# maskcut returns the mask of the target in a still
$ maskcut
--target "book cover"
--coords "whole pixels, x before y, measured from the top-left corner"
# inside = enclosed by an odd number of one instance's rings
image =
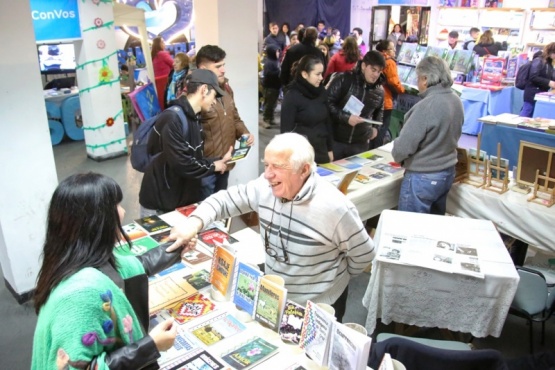
[[[207,270],[203,269],[186,276],[185,277],[188,283],[196,289],[199,290],[210,285],[210,274]]]
[[[421,60],[425,57],[427,51],[427,47],[419,45],[418,46],[415,51],[412,55],[410,64],[414,66],[417,66]]]
[[[362,165],[361,164],[346,160],[347,159],[342,159],[340,160],[334,161],[333,164],[338,165],[347,169],[358,169],[362,167]]]
[[[197,292],[197,290],[190,285],[184,278],[179,277],[175,274],[168,275],[158,278],[149,282],[148,296],[149,300],[149,310],[151,313],[172,305],[177,302],[183,300]]]
[[[245,370],[253,367],[268,359],[270,357],[277,353],[278,347],[258,337],[254,337],[241,346],[222,356],[222,359],[235,369],[241,370]]]
[[[138,256],[143,254],[149,250],[158,247],[158,243],[152,238],[147,236],[136,240],[132,241],[132,245],[130,246],[126,243],[118,243],[114,249],[114,253],[123,256]]]
[[[500,86],[503,78],[503,71],[505,67],[505,58],[493,57],[488,57],[484,59],[481,77],[481,84]]]
[[[329,350],[329,338],[336,318],[322,309],[316,304],[309,300],[306,307],[301,336],[299,344],[302,349],[304,349],[307,355],[320,366],[327,366]]]
[[[198,204],[197,203],[190,205],[176,208],[176,211],[187,217],[198,207]]]
[[[444,59],[451,70],[453,70],[453,62],[455,55],[456,50],[451,49],[447,49],[447,51],[444,57]]]
[[[215,304],[201,293],[197,293],[167,308],[167,310],[177,323],[182,324],[211,312],[215,309]]]
[[[299,344],[305,312],[305,307],[298,304],[290,300],[287,300],[280,324],[279,333],[280,336],[283,341]]]
[[[151,235],[151,237],[155,240],[161,245],[165,244],[171,241],[173,243],[174,241],[169,240],[170,230],[167,230],[167,231]]]
[[[278,331],[282,312],[286,301],[287,289],[274,283],[265,277],[262,277],[258,294],[255,313],[255,320],[268,327],[273,330]]]
[[[340,166],[333,163],[327,163],[325,164],[319,164],[319,168],[320,167],[330,170],[334,172],[341,172],[346,170],[346,168]]]
[[[333,174],[334,172],[318,166],[316,169],[317,174],[323,177]]]
[[[161,271],[157,274],[154,275],[148,278],[156,279],[162,276],[165,276],[180,270],[185,270],[181,272],[184,272],[189,268],[184,264],[185,263],[180,262],[171,266],[166,269]]]
[[[365,370],[367,364],[370,348],[371,338],[356,331],[340,323],[334,323],[332,330],[332,334],[330,340],[330,346],[328,364],[329,370],[341,370],[345,369],[360,370]]]
[[[382,171],[388,174],[394,174],[403,170],[400,166],[395,166],[389,163],[380,163],[372,166],[371,167],[377,170]]]
[[[143,228],[149,233],[155,233],[170,229],[172,227],[164,221],[157,215],[149,216],[134,220],[137,224]]]
[[[236,162],[240,160],[245,159],[250,151],[251,147],[247,145],[247,147],[240,148],[236,148],[233,150],[231,159],[227,162],[225,163],[231,163]]]
[[[406,82],[406,80],[411,71],[412,68],[413,70],[413,67],[405,65],[398,65],[397,67],[398,71],[398,75],[401,82]]]
[[[137,239],[142,238],[148,235],[146,232],[135,223],[132,223],[122,226],[123,230],[128,237],[132,241]],[[122,241],[126,241],[123,238]]]
[[[453,58],[452,65],[452,69],[453,71],[465,74],[467,73],[473,60],[473,51],[469,50],[456,50]]]
[[[405,83],[408,85],[413,86],[417,86],[418,84],[418,79],[417,75],[416,70],[414,67],[410,72],[406,79]]]
[[[232,280],[234,270],[235,256],[229,250],[222,246],[216,246],[214,252],[210,274],[210,282],[216,290],[226,297],[229,286]]]
[[[203,343],[208,346],[212,345],[241,332],[247,328],[233,316],[228,313],[223,313],[199,324],[194,326],[190,330],[191,334]]]
[[[174,359],[163,364],[160,368],[160,370],[219,370],[228,368],[226,365],[222,364],[222,360],[214,356],[204,349],[200,348],[196,348]]]
[[[404,42],[401,47],[400,52],[399,50],[398,61],[400,63],[407,64],[411,64],[411,62],[413,55],[416,51],[418,45],[415,43],[410,43]]]
[[[356,163],[362,166],[371,162],[369,159],[358,156],[353,156],[343,159],[345,160],[354,163]]]
[[[348,172],[347,172],[343,177],[337,186],[338,190],[342,192],[343,194],[347,194],[349,185],[355,178],[359,171],[360,170],[356,170]]]
[[[369,160],[371,162],[376,162],[382,159],[383,159],[383,157],[370,151],[366,152],[364,152],[357,155],[355,156]]]
[[[198,234],[198,240],[204,245],[209,248],[213,248],[216,246],[222,246],[227,240],[227,243],[232,244],[237,242],[237,240],[224,231],[216,227],[214,227],[203,231]]]
[[[234,283],[232,291],[233,293],[232,302],[239,308],[248,313],[251,317],[254,315],[256,299],[260,281],[263,274],[260,270],[240,261],[237,265],[234,276]]]
[[[444,58],[447,53],[447,49],[439,47],[432,46],[428,46],[427,49],[425,56],[426,57],[433,56],[437,57],[441,59],[445,59]]]
[[[186,252],[182,255],[182,257],[185,261],[186,262],[192,265],[194,265],[210,260],[211,258],[210,256],[196,249],[193,249]]]

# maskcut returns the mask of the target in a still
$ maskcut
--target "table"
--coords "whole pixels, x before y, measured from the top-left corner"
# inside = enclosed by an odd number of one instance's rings
[[[555,119],[555,102],[549,102],[545,101],[537,100],[535,106],[533,116],[534,118],[539,117],[546,118]]]
[[[518,105],[518,92],[515,92],[516,88],[512,87],[507,87],[497,91],[464,87],[461,94],[465,116],[462,132],[466,134],[476,135],[481,131],[482,123],[477,119],[487,115],[497,115],[503,113],[513,113],[518,114],[522,105],[522,97]],[[514,100],[517,104],[513,104]]]
[[[495,124],[483,124],[482,129],[481,150],[487,151],[488,155],[493,155],[497,156],[497,143],[501,142],[501,151],[502,157],[509,160],[509,169],[518,165],[518,160],[520,141],[526,141],[548,146],[555,147],[555,135],[547,134],[543,132]]]
[[[502,194],[478,188],[468,184],[454,184],[449,192],[447,202],[447,213],[466,218],[492,220],[501,232],[523,241],[549,253],[555,253],[555,246],[553,242],[553,225],[555,225],[555,207],[548,207],[532,202],[526,202],[529,195],[510,191]]]
[[[417,235],[424,235],[434,243],[440,240],[475,247],[478,252],[480,268],[484,275],[484,279],[455,273],[448,273],[418,266],[393,263],[374,260],[371,278],[363,300],[363,305],[369,309],[365,327],[369,333],[374,332],[378,317],[384,323],[396,322],[424,327],[438,327],[472,334],[476,337],[499,336],[519,282],[519,277],[508,253],[493,224],[489,221],[403,212],[390,210],[382,212],[375,239],[378,249],[378,256],[396,238],[406,238],[406,245],[410,245]]]

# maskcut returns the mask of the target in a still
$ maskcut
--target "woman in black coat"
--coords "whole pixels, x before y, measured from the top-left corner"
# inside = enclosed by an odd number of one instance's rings
[[[315,152],[315,162],[319,164],[333,161],[331,121],[327,105],[326,89],[322,86],[324,67],[322,60],[318,57],[306,54],[295,67],[294,80],[290,83],[282,103],[281,116],[281,133],[290,132],[295,132],[305,136],[313,147]]]
[[[524,94],[523,98],[524,102],[520,115],[526,117],[532,117],[534,112],[535,104],[534,96],[538,93],[547,91],[550,89],[555,89],[555,42],[552,42],[544,47],[541,55],[535,57],[531,63],[527,82],[524,90]]]
[[[501,51],[501,46],[499,43],[495,43],[491,30],[486,30],[480,37],[478,43],[474,46],[473,51],[481,57],[489,55],[497,56],[500,49]]]

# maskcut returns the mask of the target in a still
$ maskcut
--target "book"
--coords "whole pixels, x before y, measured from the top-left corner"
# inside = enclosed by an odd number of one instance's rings
[[[330,370],[341,370],[345,369],[360,370],[365,370],[368,360],[371,342],[372,338],[348,327],[340,323],[335,322],[332,327],[332,331],[330,339],[330,344],[328,366]]]
[[[203,269],[201,270],[195,271],[195,272],[189,275],[185,276],[185,278],[189,284],[198,290],[210,285],[210,274],[207,270]]]
[[[160,370],[215,370],[225,369],[228,368],[226,365],[222,364],[222,360],[214,356],[204,349],[202,348],[197,348],[186,353],[163,364],[160,368]]]
[[[224,296],[228,296],[228,291],[232,281],[234,269],[235,258],[234,254],[223,246],[216,246],[214,252],[210,274],[210,282],[214,288]]]
[[[151,235],[151,237],[155,240],[161,245],[163,245],[171,242],[172,243],[175,241],[169,239],[170,231],[171,230],[168,230],[163,232]]]
[[[118,243],[114,249],[114,253],[123,256],[138,256],[143,254],[149,250],[158,247],[159,244],[153,239],[147,236],[133,241],[132,242],[130,247],[127,243]]]
[[[333,163],[319,164],[318,166],[334,172],[341,172],[346,170],[347,169],[343,167],[335,164],[332,162]]]
[[[233,163],[246,158],[251,149],[250,145],[246,147],[240,148],[236,148],[233,150],[231,159],[225,163]]]
[[[307,355],[320,366],[328,366],[329,348],[329,339],[333,325],[336,320],[334,316],[330,314],[313,302],[309,300],[307,302],[299,346],[304,349]]]
[[[331,163],[338,165],[347,169],[352,169],[350,170],[357,169],[358,169],[362,167],[362,164],[351,161],[344,159],[340,159]]]
[[[355,156],[366,159],[371,162],[375,162],[379,161],[384,158],[383,157],[370,151],[366,151],[368,152],[364,152],[357,155]]]
[[[211,258],[210,256],[196,249],[193,249],[186,252],[182,255],[182,257],[185,261],[186,262],[192,265],[194,265],[210,260]]]
[[[255,320],[273,330],[277,332],[279,328],[281,316],[285,305],[287,290],[284,286],[280,286],[268,279],[268,276],[263,276],[261,280],[256,304],[255,317],[254,315]]]
[[[187,217],[198,207],[198,204],[197,203],[193,204],[176,208],[176,211]]]
[[[216,227],[214,227],[203,231],[198,234],[198,239],[202,244],[211,249],[217,246],[222,246],[226,241],[229,245],[237,242],[237,240],[231,236],[226,232]]]
[[[349,185],[355,178],[359,171],[360,170],[355,170],[346,173],[338,184],[337,186],[338,190],[342,192],[343,194],[347,194]]]
[[[323,177],[333,174],[334,172],[321,167],[317,167],[316,170],[317,174]]]
[[[360,116],[361,113],[364,107],[364,105],[356,96],[352,95],[351,95],[345,105],[343,109],[343,111],[344,111],[351,114],[351,115]]]
[[[355,155],[355,156],[348,157],[344,159],[346,161],[358,164],[362,166],[371,162],[369,159],[358,156]]]
[[[244,344],[222,356],[222,359],[235,369],[240,370],[246,370],[258,365],[278,352],[278,347],[258,337],[253,337]]]
[[[488,57],[484,59],[481,77],[480,83],[490,85],[500,86],[503,78],[503,71],[505,67],[505,58],[493,57]]]
[[[281,321],[279,330],[279,334],[282,340],[288,342],[299,344],[305,312],[305,307],[298,304],[290,300],[287,300],[283,313]]]
[[[211,312],[215,309],[215,304],[201,293],[197,293],[167,308],[167,310],[178,324],[183,324],[189,321],[207,314]]]
[[[439,47],[432,46],[428,46],[427,49],[425,56],[425,57],[434,56],[435,56],[441,59],[445,59],[444,58],[447,53],[447,49]]]
[[[149,281],[148,297],[149,299],[149,312],[153,313],[154,312],[169,306],[194,294],[198,291],[194,288],[184,279],[175,274],[172,274]]]
[[[398,71],[398,75],[401,82],[406,82],[406,80],[412,69],[414,69],[415,68],[407,65],[398,65],[397,67]]]
[[[452,65],[451,69],[455,72],[463,73],[464,74],[468,73],[468,72],[473,60],[473,56],[474,52],[470,50],[456,50],[453,58]]]
[[[122,226],[124,233],[128,236],[131,241],[135,240],[149,235],[141,228],[135,223],[131,223],[126,225]],[[125,241],[122,237],[122,241],[124,241],[125,243]]]
[[[149,277],[149,279],[153,280],[162,276],[165,276],[173,273],[180,270],[185,270],[180,272],[185,272],[188,268],[184,263],[180,262],[171,266],[166,269],[161,271],[158,273],[154,275]]]
[[[205,345],[210,346],[243,331],[247,328],[233,316],[228,313],[223,313],[194,326],[190,330],[191,334]]]
[[[418,44],[412,43],[404,42],[401,47],[398,57],[398,62],[404,64],[411,64],[411,62],[413,58],[413,54],[416,53],[417,48]]]
[[[393,165],[390,163],[379,163],[372,166],[371,167],[380,171],[384,172],[388,174],[394,174],[399,172],[403,170],[400,166]]]
[[[151,215],[153,216],[149,216],[134,220],[135,222],[149,233],[155,233],[170,229],[172,227],[160,218],[160,217],[156,215]]]
[[[237,307],[246,312],[252,317],[254,317],[256,300],[260,282],[263,274],[259,269],[242,262],[237,262],[234,277],[234,282],[232,292],[232,301]]]

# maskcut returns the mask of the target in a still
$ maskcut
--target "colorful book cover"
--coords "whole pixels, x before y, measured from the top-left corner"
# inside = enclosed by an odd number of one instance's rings
[[[372,168],[382,171],[389,174],[393,174],[402,171],[402,168],[399,166],[394,166],[388,163],[380,163],[372,166]]]
[[[194,265],[210,260],[211,258],[210,256],[196,249],[193,249],[186,252],[182,255],[182,257],[185,261],[186,262],[192,265]]]
[[[345,160],[354,163],[356,163],[362,166],[371,162],[369,159],[358,156],[353,156],[343,159]]]
[[[297,344],[299,343],[304,319],[305,311],[305,307],[298,304],[290,300],[287,300],[284,311],[283,313],[279,330],[279,334],[282,340],[287,342],[291,342]]]
[[[266,277],[262,277],[258,294],[255,313],[255,320],[268,327],[273,330],[278,331],[282,312],[285,305],[287,290],[285,287],[279,286],[271,281]]]
[[[198,235],[198,240],[208,247],[212,248],[223,245],[226,241],[230,244],[236,243],[237,239],[234,238],[224,231],[218,228],[214,227],[201,232]]]
[[[224,296],[226,296],[233,277],[235,257],[229,250],[222,246],[216,246],[214,252],[210,274],[210,282],[216,290]]]
[[[170,229],[172,227],[164,221],[157,215],[149,216],[134,220],[136,223],[150,233],[155,233]]]
[[[170,230],[167,231],[151,235],[151,237],[157,241],[160,245],[165,244],[171,241],[173,243],[174,241],[169,240]]]
[[[177,323],[182,324],[211,312],[215,309],[215,304],[203,295],[199,293],[197,293],[167,308],[168,311]]]
[[[481,81],[482,84],[500,86],[503,78],[503,71],[505,67],[505,58],[493,57],[488,57],[484,59],[484,61],[482,70]]]
[[[447,52],[447,50],[443,48],[439,47],[432,46],[428,46],[427,49],[425,56],[426,57],[433,56],[437,57],[443,60]]]
[[[415,67],[414,69],[413,67],[407,77],[405,82],[407,85],[416,86],[418,85],[418,78]]]
[[[346,160],[347,159],[342,159],[340,160],[334,161],[333,164],[338,165],[347,169],[358,169],[362,167],[362,165],[361,164]]]
[[[456,50],[453,58],[452,65],[452,69],[453,71],[465,74],[467,73],[473,60],[473,51],[469,50]]]
[[[332,328],[336,319],[336,318],[321,308],[316,304],[309,300],[306,307],[303,325],[299,344],[302,349],[304,349],[307,355],[320,366],[327,366],[329,350],[329,340]]]
[[[118,243],[114,249],[114,253],[123,256],[136,256],[141,255],[151,249],[158,247],[158,243],[152,238],[147,236],[140,239],[133,240],[131,247],[126,243]]]
[[[146,232],[135,223],[132,223],[122,226],[123,230],[128,237],[132,241],[137,239],[142,238],[148,235]]]
[[[413,67],[406,65],[398,65],[397,67],[398,71],[398,75],[400,80],[402,83],[405,82],[411,71],[414,67]]]
[[[228,368],[228,366],[222,364],[222,360],[214,356],[204,349],[200,348],[197,348],[167,362],[160,366],[160,370],[219,370]]]
[[[319,168],[320,167],[330,170],[334,172],[341,172],[346,170],[346,168],[340,166],[333,163],[327,163],[325,164],[319,164]]]
[[[368,160],[371,162],[376,162],[382,159],[383,159],[383,157],[370,151],[366,152],[364,152],[357,155],[357,157],[360,157]]]
[[[176,211],[187,217],[198,207],[198,204],[195,203],[195,204],[190,205],[176,208]]]
[[[252,317],[255,310],[256,296],[259,289],[259,284],[263,274],[260,270],[240,261],[237,265],[234,280],[233,293],[232,302],[239,308],[246,312]]]
[[[151,313],[172,305],[177,302],[183,300],[197,292],[197,290],[193,287],[183,278],[179,277],[175,274],[168,275],[158,278],[149,282],[148,296],[149,300],[149,309]]]
[[[199,290],[210,285],[210,274],[207,270],[203,269],[186,276],[185,277],[188,283],[196,289]]]
[[[192,335],[193,335],[205,345],[209,346],[221,341],[243,331],[247,328],[233,316],[227,312],[214,317],[204,322],[192,327],[190,331]]]
[[[268,359],[270,357],[277,353],[278,347],[258,337],[254,337],[241,346],[222,356],[222,359],[235,369],[240,370],[245,370],[253,367]]]
[[[416,66],[418,65],[421,60],[425,57],[427,51],[427,47],[421,46],[419,45],[416,50],[412,55],[410,64]]]
[[[319,175],[323,177],[333,174],[334,172],[318,166],[316,169],[316,171]]]
[[[150,277],[154,279],[155,279],[162,276],[165,276],[180,270],[187,270],[188,268],[184,263],[180,262],[173,265],[166,269],[161,271],[157,274],[156,274]]]
[[[367,361],[369,356],[370,346],[372,338],[339,323],[335,323],[332,328],[332,334],[330,340],[330,345],[328,363],[329,370],[341,370],[345,369],[360,370],[366,370]]]
[[[398,59],[398,63],[410,64],[414,53],[415,53],[418,45],[415,43],[410,43],[404,42],[406,43],[403,43],[399,52]]]
[[[453,62],[455,55],[456,50],[451,49],[447,49],[447,51],[444,57],[444,59],[451,70],[453,70]]]

